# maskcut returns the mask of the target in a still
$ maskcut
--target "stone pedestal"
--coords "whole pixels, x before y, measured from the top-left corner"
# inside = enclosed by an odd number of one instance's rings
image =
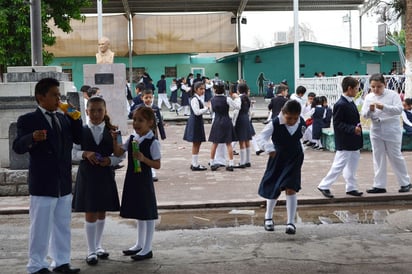
[[[102,95],[106,102],[108,114],[113,124],[118,126],[124,136],[127,131],[127,102],[125,89],[126,87],[126,68],[124,64],[83,64],[84,78],[84,85],[97,86],[100,90]]]
[[[34,91],[37,81],[45,77],[54,77],[60,81],[60,91],[62,95],[67,95],[68,93],[73,91],[73,82],[68,81],[68,76],[66,73],[62,73],[61,67],[51,67],[44,66],[40,67],[9,67],[5,75],[6,83],[0,83],[0,167],[10,168],[10,152],[11,148],[9,138],[9,130],[14,131],[15,133],[15,128],[11,127],[11,124],[16,122],[19,116],[35,110],[37,106],[34,96]],[[28,167],[21,164],[28,160],[19,159],[15,166],[26,168]],[[28,80],[25,82],[19,82],[19,81]],[[28,157],[27,154],[22,157]]]

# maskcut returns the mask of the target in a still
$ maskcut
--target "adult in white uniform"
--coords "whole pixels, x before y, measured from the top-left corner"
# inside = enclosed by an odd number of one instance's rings
[[[399,192],[409,192],[411,187],[410,180],[405,161],[401,152],[402,132],[400,118],[403,108],[401,100],[398,94],[391,90],[385,88],[385,80],[383,74],[373,74],[369,80],[371,92],[365,96],[365,100],[361,112],[363,117],[371,119],[372,123],[370,133],[373,154],[374,174],[375,172],[373,188],[367,190],[368,193],[385,193],[387,182],[387,171],[386,158],[388,158],[400,186]]]

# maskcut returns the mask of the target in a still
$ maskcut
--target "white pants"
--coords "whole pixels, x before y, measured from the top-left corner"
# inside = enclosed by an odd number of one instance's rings
[[[30,196],[30,214],[29,253],[29,261],[27,265],[27,269],[30,274],[44,268],[49,268],[49,263],[47,260],[47,254],[53,259],[52,266],[56,267],[65,264],[70,263],[71,241],[71,213],[72,193],[58,198],[45,196]]]
[[[164,103],[168,109],[171,109],[171,106],[167,97],[167,94],[165,93],[158,93],[158,106],[161,110],[163,102],[164,102]]]
[[[357,182],[355,176],[357,170],[358,164],[360,157],[360,150],[354,151],[350,151],[342,150],[336,151],[333,163],[328,173],[322,180],[318,186],[318,188],[326,190],[326,189],[330,189],[331,185],[337,180],[341,173],[346,183],[346,192],[354,190],[358,190]]]
[[[405,161],[401,151],[401,142],[396,142],[386,141],[379,138],[372,138],[371,136],[371,141],[373,153],[373,158],[374,172],[375,174],[373,187],[380,188],[386,188],[387,182],[387,168],[386,157],[387,157],[398,180],[399,186],[406,186],[410,184],[410,177],[409,177]]]

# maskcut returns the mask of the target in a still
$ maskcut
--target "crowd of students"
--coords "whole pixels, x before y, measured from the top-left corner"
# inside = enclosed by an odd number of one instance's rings
[[[85,230],[88,249],[86,259],[87,264],[92,265],[111,256],[103,247],[102,239],[107,211],[120,211],[120,217],[137,220],[137,234],[135,243],[122,252],[136,261],[153,258],[152,245],[155,221],[158,217],[156,196],[153,183],[156,179],[155,170],[161,167],[160,139],[166,138],[160,107],[153,103],[153,90],[140,82],[136,87],[139,91],[133,101],[132,117],[134,133],[124,142],[118,138],[117,127],[110,122],[104,98],[94,95],[85,97],[86,113],[89,119],[83,127],[80,119],[73,118],[58,110],[60,98],[59,82],[51,77],[39,81],[35,88],[35,95],[38,106],[37,111],[20,116],[17,123],[17,136],[13,143],[13,149],[18,153],[30,152],[29,182],[30,211],[29,261],[27,267],[28,273],[50,273],[49,266],[57,273],[76,273],[81,270],[70,266],[70,230],[71,210],[85,213]],[[371,75],[369,84],[371,91],[365,97],[360,114],[353,100],[359,91],[359,81],[352,77],[345,77],[342,82],[343,94],[331,110],[327,105],[327,99],[311,93],[304,99],[306,88],[298,86],[296,92],[287,98],[287,85],[279,86],[269,104],[271,115],[262,131],[256,135],[251,120],[252,102],[249,97],[250,89],[242,79],[227,92],[227,86],[217,78],[210,82],[198,76],[194,79],[182,80],[181,87],[187,84],[188,118],[182,138],[192,144],[190,171],[207,171],[207,166],[199,163],[200,145],[208,139],[211,144],[209,165],[212,172],[224,166],[227,171],[233,172],[235,168],[251,168],[251,142],[257,154],[264,152],[269,156],[267,165],[257,191],[266,201],[264,230],[274,231],[273,212],[279,196],[284,191],[286,195],[287,223],[285,233],[296,234],[295,218],[297,209],[297,194],[301,188],[301,170],[304,159],[303,143],[315,143],[314,148],[321,149],[320,134],[322,128],[330,126],[332,116],[335,135],[336,154],[330,170],[318,185],[318,190],[327,198],[334,198],[330,188],[342,172],[346,185],[346,195],[363,196],[356,183],[356,173],[363,141],[360,115],[372,121],[370,132],[375,173],[373,186],[367,193],[376,194],[386,192],[386,158],[390,162],[400,185],[399,192],[409,192],[411,187],[410,179],[401,150],[402,129],[399,122],[400,115],[404,120],[404,127],[407,134],[411,133],[412,100],[408,98],[402,101],[398,94],[385,88],[385,80],[381,74]],[[127,168],[121,200],[119,200],[113,168],[127,156]],[[72,200],[71,177],[71,160],[80,161]],[[214,119],[207,139],[203,119],[204,113],[210,113]],[[240,150],[240,163],[234,164],[233,143],[238,143]],[[173,102],[169,107],[175,112],[180,106]],[[46,260],[48,253],[53,260],[51,264]],[[158,87],[164,89],[163,83],[158,83]],[[210,88],[210,98],[205,93]],[[306,135],[311,127],[311,136]]]

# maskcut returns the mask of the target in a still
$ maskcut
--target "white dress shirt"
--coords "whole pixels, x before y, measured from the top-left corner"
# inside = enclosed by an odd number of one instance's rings
[[[95,125],[91,124],[89,120],[88,126],[91,130],[93,137],[94,141],[98,146],[102,140],[103,136],[103,132],[105,127],[105,122],[99,123],[101,124]],[[72,158],[74,161],[78,161],[83,160],[83,155],[84,151],[82,150],[81,149],[81,145],[75,144],[73,145],[72,154]],[[125,157],[123,154],[121,157],[117,157],[112,155],[113,156],[109,156],[111,162],[110,164],[111,166],[115,166],[119,164]]]

